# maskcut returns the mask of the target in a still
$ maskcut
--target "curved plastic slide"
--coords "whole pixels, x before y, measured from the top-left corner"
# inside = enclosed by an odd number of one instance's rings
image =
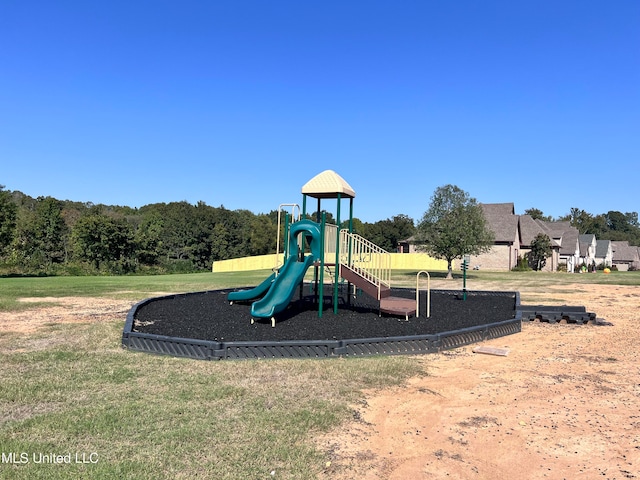
[[[308,268],[315,260],[314,256],[308,255],[303,262],[298,262],[295,256],[289,257],[280,273],[276,278],[265,296],[252,304],[251,313],[252,317],[257,318],[273,318],[273,316],[286,308],[290,302],[295,292],[295,289],[303,279]]]
[[[302,220],[293,224],[289,233],[291,249],[290,254],[280,272],[272,283],[267,293],[259,300],[252,304],[251,312],[252,318],[271,318],[274,327],[275,321],[274,315],[284,310],[290,302],[297,286],[301,283],[307,270],[321,255],[321,240],[320,225],[309,220]],[[310,254],[306,255],[302,261],[298,260],[299,249],[296,239],[301,232],[311,237]]]
[[[269,288],[276,277],[276,273],[275,272],[254,288],[230,292],[227,296],[227,300],[230,302],[239,301],[247,301],[255,299],[261,297]]]

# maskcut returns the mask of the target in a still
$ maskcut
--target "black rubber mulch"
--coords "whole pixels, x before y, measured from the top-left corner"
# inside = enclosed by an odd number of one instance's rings
[[[139,308],[135,317],[133,330],[137,332],[174,337],[225,342],[240,341],[336,340],[408,336],[434,334],[508,320],[515,317],[515,294],[503,295],[492,295],[485,292],[467,292],[467,300],[461,300],[461,292],[431,291],[431,318],[425,318],[426,304],[426,294],[422,292],[420,318],[412,317],[407,321],[402,317],[378,315],[377,301],[363,294],[352,300],[350,305],[346,305],[346,297],[341,297],[341,303],[337,314],[333,314],[333,304],[330,296],[326,295],[322,317],[318,318],[318,305],[313,301],[313,297],[297,294],[287,309],[276,316],[276,327],[272,328],[270,319],[258,320],[252,326],[250,312],[251,303],[229,305],[225,297],[230,290],[220,290],[165,297],[155,299]],[[393,295],[415,299],[415,289],[393,289]]]

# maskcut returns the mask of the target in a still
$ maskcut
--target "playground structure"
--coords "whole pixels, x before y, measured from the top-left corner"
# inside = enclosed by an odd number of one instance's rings
[[[356,192],[335,172],[327,170],[314,177],[302,187],[303,200],[301,209],[297,204],[282,204],[278,211],[278,251],[280,247],[280,232],[284,230],[283,255],[277,253],[273,273],[256,286],[245,290],[193,292],[146,299],[134,306],[127,316],[122,341],[124,347],[134,350],[208,360],[256,358],[304,358],[431,353],[520,332],[522,317],[518,292],[475,292],[471,304],[462,306],[456,291],[436,291],[436,313],[431,312],[430,274],[422,269],[417,275],[415,291],[391,287],[391,255],[353,231],[353,202]],[[336,199],[336,224],[328,224],[322,209],[322,200]],[[272,328],[276,326],[276,316],[283,320],[280,328],[263,329],[253,323],[257,319],[270,319]],[[317,200],[315,221],[308,218],[307,205],[309,197]],[[341,222],[341,202],[349,199],[349,222]],[[315,316],[322,317],[325,304],[330,304],[334,314],[320,322],[311,321]],[[410,321],[408,317],[421,315],[421,300],[427,304],[424,314],[430,321]],[[426,291],[420,289],[420,282],[426,278]],[[243,321],[250,313],[252,322]],[[305,286],[305,276],[312,279]]]
[[[519,292],[473,291],[465,302],[467,291],[430,290],[430,274],[424,270],[417,273],[415,293],[406,288],[391,288],[390,255],[351,231],[354,190],[334,172],[327,171],[315,177],[303,187],[303,207],[284,203],[278,213],[280,227],[282,207],[292,207],[290,216],[284,215],[284,254],[271,275],[255,287],[240,291],[216,290],[167,295],[143,300],[132,307],[126,318],[122,338],[122,347],[137,351],[206,360],[275,358],[321,358],[434,353],[518,333],[523,320],[578,323],[597,322],[594,314],[587,312],[583,307],[521,306]],[[321,213],[321,199],[334,198],[338,200],[337,225],[327,225],[325,215],[318,214],[315,221],[305,218],[307,197],[316,198]],[[423,275],[427,281],[425,296],[427,321],[409,320],[410,315],[420,316],[420,282]],[[270,318],[274,327],[276,314],[282,319],[280,328],[264,328],[244,320],[250,313],[252,318]],[[330,300],[335,313],[318,323],[313,308],[309,309],[309,298],[316,302],[317,314],[321,318],[326,300]],[[344,197],[350,200],[348,229],[340,226],[340,202]],[[311,294],[303,294],[305,274],[313,266]],[[338,311],[339,300],[353,303]],[[404,320],[380,314],[384,313],[404,316]],[[324,282],[325,271],[329,272],[331,281]],[[433,312],[430,301],[432,292],[435,299]],[[229,305],[251,301],[251,305]]]
[[[312,284],[314,301],[318,307],[318,316],[322,318],[325,300],[325,274],[330,275],[331,297],[334,314],[338,312],[340,298],[339,291],[342,284],[353,295],[363,292],[379,302],[379,314],[403,315],[406,319],[419,313],[419,280],[421,274],[430,275],[422,270],[416,277],[416,301],[391,295],[391,258],[389,253],[353,232],[353,201],[356,193],[351,186],[334,171],[326,170],[313,178],[302,187],[303,201],[302,212],[296,219],[295,210],[298,204],[281,204],[278,213],[278,230],[277,249],[280,244],[281,218],[282,206],[292,207],[291,216],[285,211],[285,222],[284,263],[274,267],[273,273],[255,288],[228,293],[229,302],[248,301],[255,300],[251,309],[251,323],[256,319],[270,319],[273,328],[276,323],[276,315],[287,307],[294,295],[296,288],[303,288],[305,274],[310,267],[314,267]],[[335,199],[337,204],[336,213],[336,224],[328,224],[320,202],[324,199]],[[349,219],[347,228],[341,227],[341,204],[343,199],[349,199]],[[307,201],[309,197],[317,199],[316,222],[307,219]],[[427,301],[426,316],[429,317],[429,285],[427,282]]]

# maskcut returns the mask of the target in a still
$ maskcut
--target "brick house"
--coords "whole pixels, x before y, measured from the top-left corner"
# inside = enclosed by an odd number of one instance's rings
[[[578,230],[567,222],[548,222],[534,219],[528,215],[515,215],[514,203],[502,203],[498,204],[481,204],[489,228],[494,232],[495,238],[494,245],[489,253],[471,257],[471,266],[478,265],[481,269],[500,270],[509,270],[516,266],[520,255],[525,258],[531,250],[531,243],[539,233],[547,235],[551,241],[552,254],[548,257],[544,269],[546,271],[556,271],[561,264],[567,265],[567,270],[572,272],[578,263],[580,255],[578,236]],[[595,256],[595,245],[593,253]]]
[[[520,234],[518,218],[515,214],[514,203],[500,203],[496,204],[480,204],[486,220],[488,228],[494,233],[494,244],[489,252],[478,255],[472,255],[470,258],[470,266],[490,270],[510,270],[517,265],[518,257],[520,254]]]
[[[564,265],[567,272],[573,272],[578,264],[580,255],[579,242],[579,233],[577,228],[571,226],[569,221],[555,222],[549,222],[537,220],[537,222],[543,229],[548,236],[559,245],[558,260],[558,266]]]
[[[538,234],[542,233],[547,235],[551,241],[552,254],[547,260],[543,271],[557,271],[561,266],[569,272],[573,272],[582,265],[589,267],[594,265],[616,266],[619,270],[640,269],[640,247],[629,246],[628,242],[614,242],[607,240],[597,240],[593,234],[580,235],[578,230],[567,221],[555,221],[551,222],[533,219],[530,215],[515,215],[514,203],[480,204],[488,226],[494,234],[494,243],[489,252],[479,255],[471,255],[470,260],[470,267],[490,270],[509,271],[517,265],[519,257],[526,258],[531,250],[531,244]],[[414,236],[398,243],[398,253],[415,253]]]
[[[404,254],[413,253],[419,253],[416,247],[415,240],[415,236],[412,236],[407,239],[398,241],[397,249],[397,253],[406,253]]]
[[[540,233],[544,234],[548,236],[551,242],[551,247],[552,251],[551,256],[547,258],[543,271],[556,271],[559,263],[559,255],[560,245],[559,240],[554,239],[549,233],[548,229],[545,229],[542,222],[534,219],[529,215],[519,215],[521,255],[526,258],[531,251],[531,244]]]

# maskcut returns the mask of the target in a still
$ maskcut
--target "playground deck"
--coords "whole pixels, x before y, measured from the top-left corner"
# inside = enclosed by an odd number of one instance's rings
[[[409,317],[416,314],[416,304],[415,299],[410,299],[390,296],[380,299],[380,312],[392,315],[401,315],[405,316],[405,320],[408,321]]]

